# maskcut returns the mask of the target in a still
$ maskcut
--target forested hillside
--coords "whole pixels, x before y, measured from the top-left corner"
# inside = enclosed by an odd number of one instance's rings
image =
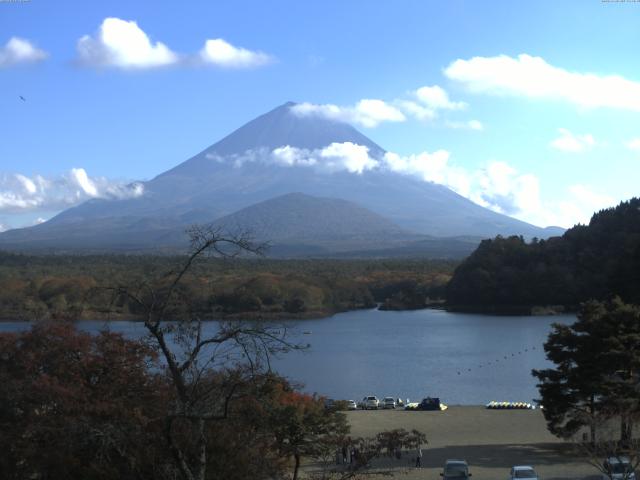
[[[193,314],[205,318],[241,317],[268,318],[300,318],[322,316],[353,309],[370,308],[381,302],[390,309],[421,308],[433,299],[444,298],[444,287],[457,263],[447,261],[411,260],[290,260],[244,259],[226,260],[210,258],[193,268],[181,284],[181,291]],[[162,289],[165,275],[185,260],[181,257],[100,255],[90,256],[27,256],[0,252],[0,319],[81,318],[135,318],[138,313],[136,305],[123,298],[112,298],[108,287],[141,285],[147,282],[155,289]]]
[[[594,214],[588,226],[578,225],[569,230],[562,236],[527,243],[522,237],[497,238],[483,241],[475,252],[457,268],[446,290],[447,303],[453,308],[483,311],[525,311],[533,306],[558,305],[572,310],[581,302],[591,299],[606,299],[618,294],[626,302],[640,304],[640,199],[634,198],[613,208],[604,210]]]

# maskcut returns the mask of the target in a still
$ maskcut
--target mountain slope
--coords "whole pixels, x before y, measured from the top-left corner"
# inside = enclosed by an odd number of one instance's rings
[[[318,152],[335,142],[366,146],[370,157],[379,159],[385,154],[384,150],[348,124],[312,116],[301,117],[290,111],[293,104],[287,103],[255,119],[183,163],[143,184],[145,193],[142,197],[125,200],[107,200],[95,199],[61,213],[47,222],[30,228],[14,230],[0,234],[0,247],[47,248],[132,248],[162,248],[175,231],[179,231],[194,223],[209,223],[255,204],[295,192],[318,197],[338,199],[354,203],[384,217],[402,229],[418,234],[443,237],[458,236],[492,237],[498,234],[546,238],[551,232],[483,208],[443,186],[426,182],[382,168],[357,173],[324,169],[304,164],[293,165],[273,160],[273,149],[289,146],[304,152]],[[337,223],[332,231],[339,237]],[[292,243],[300,240],[291,236]]]
[[[339,199],[314,197],[300,193],[291,193],[256,204],[219,219],[213,224],[234,231],[252,231],[257,238],[277,242],[308,239],[313,241],[358,238],[385,240],[392,238],[412,236],[389,220],[354,203]]]
[[[451,305],[467,307],[477,310],[501,309],[505,307],[543,305],[562,305],[574,309],[581,302],[591,299],[607,299],[614,295],[620,295],[626,302],[640,303],[640,199],[634,198],[613,208],[604,210],[594,214],[588,226],[580,225],[571,228],[561,237],[555,237],[545,241],[526,243],[519,237],[503,238],[483,241],[475,252],[457,268],[447,288],[447,300]]]

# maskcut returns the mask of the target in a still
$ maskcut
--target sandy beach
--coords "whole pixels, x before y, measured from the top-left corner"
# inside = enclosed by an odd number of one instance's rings
[[[541,410],[489,410],[479,406],[452,406],[444,412],[407,411],[403,410],[353,411],[346,413],[354,436],[371,436],[381,431],[397,428],[416,429],[426,434],[429,444],[423,448],[422,469],[413,467],[414,452],[407,452],[401,460],[384,460],[375,465],[387,471],[394,477],[408,479],[424,479],[437,480],[446,459],[465,459],[469,464],[474,480],[507,480],[512,465],[533,465],[542,480],[571,479],[584,479],[595,480],[601,478],[597,470],[583,459],[577,458],[570,445],[551,435],[547,430]]]

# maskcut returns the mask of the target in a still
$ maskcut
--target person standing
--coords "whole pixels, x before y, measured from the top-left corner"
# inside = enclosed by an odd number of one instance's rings
[[[420,445],[418,445],[416,451],[416,468],[421,468],[422,464],[422,451]]]

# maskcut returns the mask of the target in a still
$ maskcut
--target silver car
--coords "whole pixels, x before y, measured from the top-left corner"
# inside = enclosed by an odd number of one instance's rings
[[[360,404],[361,408],[366,410],[371,409],[376,409],[376,411],[379,407],[379,403],[380,403],[376,396],[368,396],[364,397]]]
[[[396,405],[396,400],[392,397],[385,397],[382,402],[384,410],[385,409],[395,409]]]
[[[533,467],[531,466],[512,466],[510,473],[510,480],[520,480],[524,479],[529,480],[538,480],[538,476]]]

